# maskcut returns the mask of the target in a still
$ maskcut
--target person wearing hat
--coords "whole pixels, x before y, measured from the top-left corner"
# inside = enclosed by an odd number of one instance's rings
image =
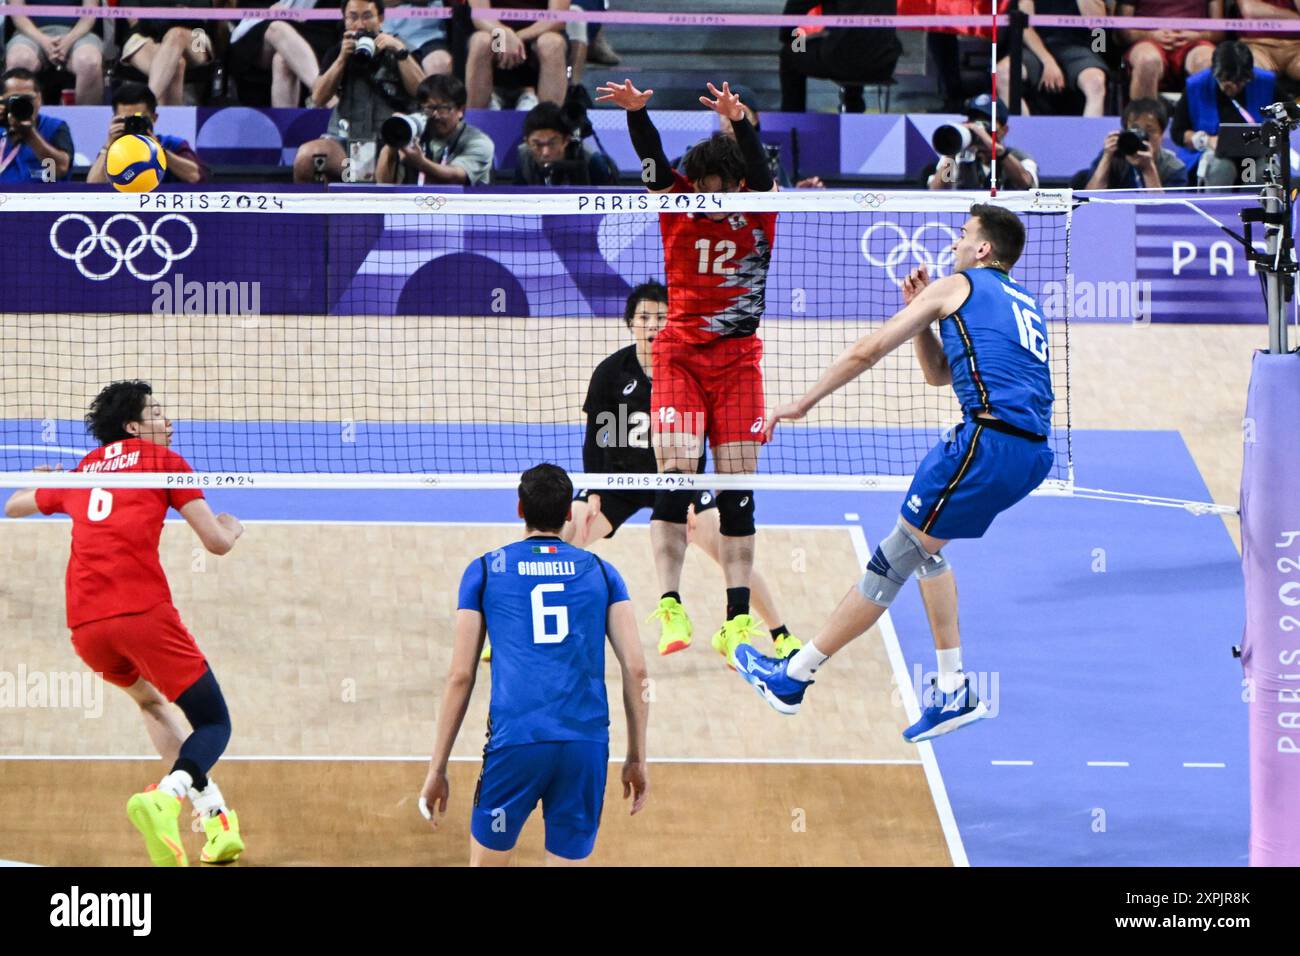
[[[1008,129],[1006,107],[999,101],[995,101],[987,94],[982,94],[965,102],[967,121],[961,125],[970,131],[970,142],[966,148],[950,156],[941,156],[932,175],[928,176],[927,185],[932,190],[955,189],[988,189],[992,181],[992,164],[995,146],[991,130],[996,122],[996,156],[998,168],[998,185],[1005,189],[1021,190],[1038,188],[1037,164],[1026,152],[1005,145]]]

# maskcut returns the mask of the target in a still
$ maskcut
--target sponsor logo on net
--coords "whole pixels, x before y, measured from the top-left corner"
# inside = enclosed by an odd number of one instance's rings
[[[148,226],[138,217],[127,212],[110,216],[100,226],[83,213],[68,213],[57,218],[51,227],[49,236],[51,247],[58,256],[75,263],[77,269],[87,280],[100,281],[112,278],[125,266],[130,274],[140,281],[154,281],[166,274],[175,263],[189,256],[198,245],[198,231],[193,221],[184,215],[172,213],[161,216]],[[180,236],[188,230],[188,242],[178,249],[160,230],[169,222],[178,222]],[[136,261],[142,257],[145,264],[160,264],[156,271],[146,272]],[[95,271],[86,263],[92,256],[104,271]]]

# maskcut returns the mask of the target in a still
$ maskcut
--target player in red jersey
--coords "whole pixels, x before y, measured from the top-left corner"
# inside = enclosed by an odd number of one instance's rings
[[[244,529],[230,514],[215,515],[198,489],[43,488],[19,490],[4,505],[7,517],[62,513],[73,518],[72,543],[66,579],[67,621],[75,651],[88,667],[124,690],[138,704],[152,743],[172,768],[157,785],[129,798],[127,815],[143,835],[154,865],[187,866],[177,819],[186,796],[203,819],[207,839],[201,858],[206,863],[229,863],[243,851],[237,818],[208,774],[230,740],[231,724],[224,698],[210,667],[177,614],[157,550],[168,507],[177,509],[212,554],[228,554]],[[191,472],[185,459],[170,450],[172,426],[146,382],[126,381],[109,384],[94,400],[85,419],[88,431],[102,443],[74,469],[81,473]],[[167,702],[176,702],[193,728],[188,735]]]
[[[756,333],[762,316],[776,225],[776,213],[661,213],[660,218],[669,296],[667,325],[654,341],[653,360],[652,425],[660,473],[694,473],[706,436],[719,474],[753,474],[764,438],[764,396],[761,372],[762,344]],[[629,133],[642,162],[643,179],[652,192],[711,193],[777,190],[766,155],[739,98],[725,82],[720,90],[712,84],[700,103],[730,120],[735,138],[719,133],[693,146],[683,158],[681,173],[672,168],[646,108],[654,90],[640,91],[629,81],[599,87],[597,101],[612,103],[627,110]],[[754,492],[728,489],[717,494],[721,539],[720,555],[727,587],[727,620],[711,642],[733,668],[735,648],[762,632],[750,611],[749,587],[754,558]],[[687,541],[687,514],[693,491],[661,491],[652,528],[657,564],[670,590],[663,595],[659,612],[665,627],[689,635],[690,627],[677,592]]]

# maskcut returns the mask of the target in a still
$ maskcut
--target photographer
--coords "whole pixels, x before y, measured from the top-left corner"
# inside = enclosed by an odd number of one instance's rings
[[[72,137],[67,122],[40,114],[41,96],[35,75],[27,69],[13,68],[3,73],[3,95],[0,99],[0,182],[42,182],[67,179],[74,153]]]
[[[489,182],[494,156],[494,143],[488,135],[464,122],[466,91],[462,82],[449,73],[430,76],[421,81],[416,93],[422,112],[390,117],[381,128],[382,147],[376,169],[376,182],[390,184],[397,183],[479,185]]]
[[[1175,108],[1171,132],[1174,143],[1181,147],[1180,155],[1189,168],[1189,185],[1226,186],[1241,183],[1241,163],[1235,159],[1220,157],[1216,154],[1220,123],[1239,123],[1258,124],[1262,118],[1261,109],[1274,100],[1274,75],[1270,72],[1256,68],[1250,48],[1242,41],[1226,41],[1215,47],[1210,68],[1188,78],[1184,94]]]
[[[1102,152],[1095,158],[1089,170],[1085,188],[1089,190],[1142,188],[1158,191],[1165,187],[1186,185],[1187,168],[1173,151],[1162,146],[1167,119],[1165,107],[1159,99],[1141,99],[1130,102],[1122,115],[1122,130],[1109,133],[1105,139]]]
[[[382,31],[384,15],[383,0],[343,0],[342,11],[345,30],[342,41],[321,59],[330,64],[321,74],[311,92],[312,105],[323,108],[338,96],[325,136],[302,145],[295,156],[294,182],[305,183],[318,179],[360,181],[372,180],[379,131],[384,121],[397,113],[408,113],[423,75],[418,61],[398,38]]]
[[[152,91],[143,83],[124,83],[112,97],[113,116],[108,128],[108,137],[87,174],[86,181],[90,183],[108,183],[107,158],[110,146],[123,135],[137,133],[155,138],[165,153],[166,169],[162,183],[195,183],[207,180],[207,172],[188,142],[181,138],[155,132],[157,121],[157,101]]]
[[[997,142],[996,146],[1000,188],[1014,190],[1035,189],[1038,185],[1037,164],[1027,153],[1005,145],[1008,130],[1006,107],[999,101],[995,101],[987,94],[982,94],[967,101],[965,105],[968,121],[957,127],[941,127],[935,134],[935,140],[943,140],[942,134],[951,130],[949,152],[936,148],[941,155],[933,174],[928,177],[927,186],[933,190],[956,189],[986,189],[990,187],[994,143],[991,133],[996,115]]]
[[[519,147],[514,179],[514,185],[539,186],[605,186],[617,184],[617,172],[609,158],[573,135],[578,124],[562,108],[551,103],[541,103],[528,112],[524,124],[524,140]]]

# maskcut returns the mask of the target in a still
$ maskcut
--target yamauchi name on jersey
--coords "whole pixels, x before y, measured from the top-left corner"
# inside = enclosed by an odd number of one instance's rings
[[[558,560],[556,561],[521,561],[517,563],[516,573],[523,576],[572,576],[576,573],[574,561]]]
[[[140,457],[140,451],[136,450],[123,454],[86,463],[82,469],[83,473],[98,473],[132,469],[138,464]]]

